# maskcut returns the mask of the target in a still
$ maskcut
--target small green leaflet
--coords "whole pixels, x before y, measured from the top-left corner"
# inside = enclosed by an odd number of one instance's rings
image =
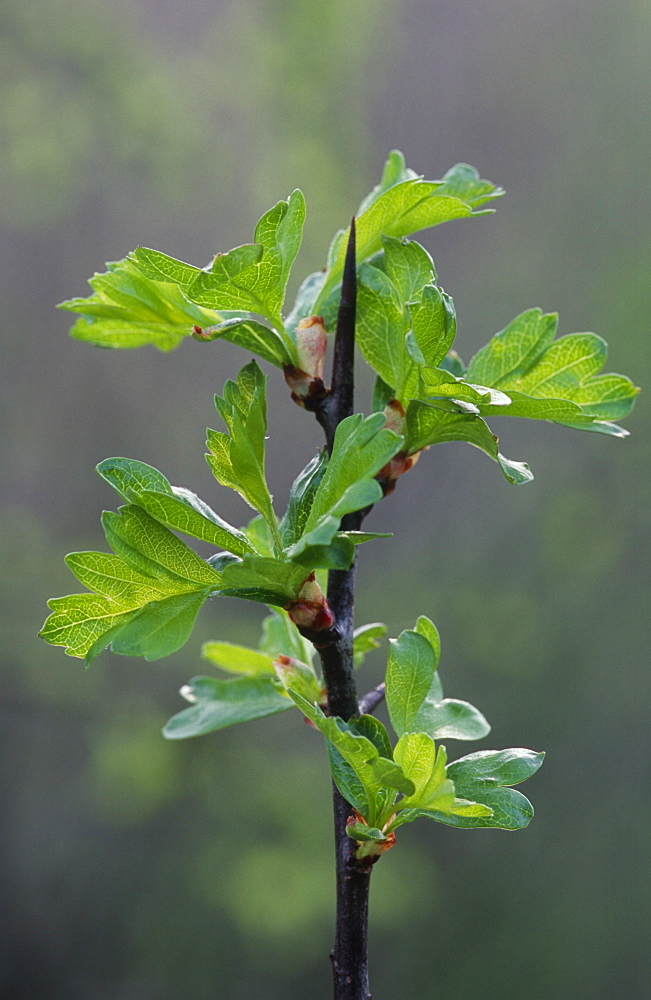
[[[406,794],[413,794],[414,786],[395,762],[380,755],[376,746],[366,737],[356,733],[340,719],[325,716],[318,706],[311,704],[291,689],[289,693],[300,710],[322,733],[353,771],[366,799],[365,804],[358,799],[360,805],[364,804],[365,808],[359,810],[370,826],[375,825],[376,819],[375,814],[378,795],[384,805],[385,798],[381,793],[388,789]],[[346,788],[339,788],[345,797],[347,793]],[[337,782],[338,773],[333,775]]]
[[[277,543],[281,547],[276,518],[264,471],[266,425],[266,405],[265,388],[266,378],[255,361],[251,361],[239,373],[235,382],[228,380],[224,388],[224,397],[216,396],[215,401],[217,409],[228,429],[228,433],[207,430],[208,464],[219,482],[236,490],[248,504],[263,515]]]
[[[386,676],[386,702],[392,726],[399,737],[406,732],[414,731],[412,726],[431,688],[437,667],[437,657],[434,649],[426,637],[413,630],[405,630],[395,639],[391,640]]]
[[[354,629],[353,638],[353,651],[355,667],[361,666],[367,654],[374,649],[379,647],[379,640],[386,634],[387,628],[383,623],[371,623]]]
[[[633,406],[638,390],[629,379],[617,374],[598,374],[607,359],[607,344],[594,333],[570,334],[554,340],[557,328],[557,316],[533,309],[518,316],[473,357],[465,374],[465,379],[505,391],[511,399],[510,404],[497,408],[491,407],[491,413],[550,420],[586,430],[596,430],[622,437],[627,433],[609,422],[627,416]]]
[[[465,165],[454,166],[441,181],[426,181],[404,168],[404,159],[400,165],[397,155],[392,154],[391,164],[387,164],[380,188],[361,204],[356,220],[357,242],[357,259],[362,262],[381,249],[383,236],[398,237],[407,236],[450,220],[483,213],[475,210],[483,203],[502,194],[501,190],[494,187],[490,182],[481,180],[474,169]],[[313,311],[318,312],[328,293],[341,279],[349,230],[336,234],[330,249],[328,261],[328,274]]]
[[[533,815],[533,808],[527,798],[510,786],[521,783],[535,773],[543,762],[544,754],[521,748],[500,751],[480,751],[459,759],[448,766],[447,773],[454,782],[458,795],[483,804],[493,810],[492,817],[453,815],[440,817],[440,821],[457,827],[470,828],[495,827],[508,830],[522,829],[527,826]]]
[[[286,201],[280,201],[261,218],[256,227],[253,246],[237,248],[229,253],[216,256],[210,269],[199,272],[186,289],[186,293],[192,301],[211,309],[242,309],[263,315],[282,332],[284,329],[280,314],[291,267],[300,247],[305,216],[305,203],[301,191],[295,190]]]
[[[203,644],[201,651],[201,656],[217,667],[229,673],[242,674],[250,676],[275,676],[272,657],[261,651],[226,642],[209,641]]]
[[[420,616],[413,631],[405,630],[391,644],[386,676],[386,702],[393,728],[400,737],[407,733],[420,733],[430,739],[450,739],[471,740],[483,738],[491,730],[488,722],[476,708],[467,702],[454,699],[444,699],[437,668],[440,654],[440,639],[435,626],[426,616]]]
[[[204,602],[221,584],[220,575],[166,528],[137,506],[121,507],[118,514],[105,513],[102,520],[106,536],[116,555],[97,552],[71,553],[66,561],[80,582],[96,592],[52,599],[49,603],[52,613],[44,624],[41,636],[50,643],[65,646],[70,655],[85,657],[87,664],[110,643],[113,651],[122,655],[141,656],[149,660],[158,659],[175,651],[187,641],[199,609]]]
[[[447,441],[464,441],[473,445],[483,451],[498,463],[507,481],[514,485],[521,485],[532,481],[533,475],[526,463],[509,460],[498,451],[498,440],[482,418],[474,414],[465,414],[449,411],[438,406],[412,399],[407,408],[405,428],[406,447],[409,454],[413,454],[431,445]]]
[[[172,487],[164,476],[150,465],[125,458],[110,458],[97,465],[97,472],[126,500],[139,506],[166,527],[201,540],[238,555],[251,553],[255,550],[244,534],[224,521],[206,504],[193,493],[183,488]]]
[[[320,525],[325,518],[340,518],[344,515],[375,503],[381,496],[381,489],[374,477],[402,446],[403,439],[384,427],[385,414],[377,413],[365,418],[360,414],[355,414],[343,420],[337,427],[332,453],[325,472],[315,493],[305,525],[304,538]]]
[[[296,659],[304,663],[310,664],[314,655],[314,646],[300,635],[299,631],[286,612],[275,608],[270,615],[263,620],[263,635],[260,645],[260,650],[273,658],[282,655]]]
[[[107,265],[107,273],[95,274],[89,281],[94,293],[87,298],[75,298],[61,303],[59,308],[78,313],[80,317],[71,330],[71,336],[101,347],[118,348],[134,348],[150,344],[166,352],[178,346],[183,339],[191,335],[194,326],[209,327],[221,323],[223,316],[212,310],[206,310],[189,301],[178,284],[168,281],[154,280],[141,272],[132,259],[127,258]]]
[[[436,272],[433,260],[427,250],[415,241],[410,241],[404,237],[400,238],[383,236],[382,243],[384,254],[384,269],[398,292],[403,303],[407,304],[418,299],[423,288],[436,282]]]
[[[172,717],[163,728],[163,735],[169,739],[182,739],[207,734],[230,726],[286,711],[294,706],[289,698],[279,691],[274,679],[261,677],[240,677],[224,680],[207,677],[196,677],[180,691],[192,705]]]
[[[443,812],[449,812],[455,800],[455,785],[446,776],[446,766],[447,758],[444,746],[437,749],[432,738],[424,733],[403,733],[395,748],[393,757],[414,784],[414,792],[400,801],[399,808],[410,808],[431,809]]]

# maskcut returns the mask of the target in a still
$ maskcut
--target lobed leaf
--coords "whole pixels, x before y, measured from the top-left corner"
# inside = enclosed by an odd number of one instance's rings
[[[395,732],[400,736],[410,731],[429,692],[436,672],[437,662],[434,650],[427,639],[416,631],[405,630],[395,639],[390,640],[390,649],[386,674],[386,703],[390,719]]]
[[[201,540],[238,555],[254,552],[253,546],[242,532],[228,524],[192,492],[183,488],[171,486],[166,478],[154,468],[141,462],[123,458],[110,458],[97,465],[97,472],[126,500],[140,507],[166,527]]]
[[[224,397],[215,396],[216,406],[228,429],[227,433],[207,430],[208,464],[219,482],[236,490],[250,506],[261,513],[267,522],[275,539],[280,542],[272,500],[266,481],[264,465],[265,456],[266,418],[265,377],[255,361],[251,361],[240,372],[235,382],[228,380],[224,388]]]
[[[532,481],[533,476],[527,464],[508,459],[498,451],[498,438],[493,434],[483,419],[475,414],[466,414],[448,411],[440,407],[412,399],[407,408],[405,431],[406,446],[408,454],[414,454],[426,447],[447,441],[464,441],[478,448],[498,463],[507,481],[514,485],[521,485]]]
[[[286,201],[281,201],[261,217],[256,227],[253,246],[237,248],[228,254],[216,255],[210,270],[199,273],[186,291],[192,301],[209,308],[224,309],[228,308],[245,309],[265,316],[282,331],[284,329],[280,315],[290,270],[300,247],[305,216],[305,205],[302,193],[296,189]],[[285,346],[292,355],[291,342]]]
[[[134,348],[150,344],[166,352],[178,346],[183,339],[191,335],[195,325],[212,326],[222,321],[220,314],[212,310],[206,310],[188,300],[177,282],[155,280],[143,272],[130,257],[107,265],[107,273],[96,273],[89,281],[94,294],[86,298],[75,298],[61,303],[59,308],[78,313],[80,317],[70,332],[73,337],[102,347],[119,348]]]
[[[465,378],[506,391],[511,398],[510,404],[490,411],[500,414],[550,420],[571,425],[579,429],[592,429],[591,425],[624,417],[630,412],[638,391],[629,379],[615,374],[598,375],[607,358],[607,344],[594,333],[571,334],[554,340],[557,328],[557,314],[543,314],[540,309],[532,309],[518,316],[472,358]],[[607,423],[606,433],[618,432]]]
[[[72,553],[67,558],[68,564],[81,583],[98,592],[54,599],[48,603],[52,611],[40,634],[49,643],[65,646],[70,655],[85,657],[87,664],[110,643],[113,652],[153,660],[171,654],[187,641],[200,607],[221,582],[220,575],[166,529],[137,507],[121,507],[118,514],[105,513],[103,519],[106,535],[116,555],[93,552]]]

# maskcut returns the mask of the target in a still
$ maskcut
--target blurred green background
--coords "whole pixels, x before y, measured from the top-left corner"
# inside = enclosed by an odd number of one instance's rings
[[[642,0],[442,2],[411,0],[185,0],[32,0],[4,0],[0,10],[0,238],[3,336],[2,389],[2,773],[0,993],[9,1000],[197,1000],[329,997],[333,904],[329,783],[322,746],[295,713],[186,743],[165,743],[159,728],[181,706],[177,688],[205,668],[197,656],[202,640],[257,641],[259,609],[216,605],[204,613],[187,648],[154,665],[103,654],[90,670],[36,639],[48,597],[75,589],[62,557],[70,549],[105,547],[97,516],[116,500],[92,470],[98,460],[120,454],[149,462],[204,497],[235,524],[248,516],[238,497],[216,486],[202,458],[204,427],[215,423],[212,396],[244,360],[230,345],[186,343],[175,354],[103,352],[68,339],[69,317],[52,308],[61,299],[86,293],[85,278],[141,243],[201,265],[215,252],[250,240],[258,215],[300,185],[310,213],[296,277],[323,264],[328,241],[377,179],[387,152],[395,146],[429,179],[464,159],[509,192],[494,216],[442,227],[424,236],[459,315],[459,347],[465,358],[527,306],[561,311],[561,333],[593,329],[610,340],[610,367],[649,387],[648,223],[642,208],[649,183],[649,8]],[[443,636],[442,676],[449,695],[473,700],[494,725],[484,747],[527,746],[548,751],[546,765],[528,789],[538,814],[527,832],[457,831],[422,822],[400,832],[398,845],[376,868],[372,885],[371,980],[375,997],[555,1000],[641,998],[648,994],[648,717],[649,576],[648,393],[627,422],[633,437],[623,442],[555,427],[506,423],[499,429],[507,455],[530,462],[537,480],[523,490],[509,487],[486,457],[462,444],[433,449],[373,516],[372,524],[397,536],[363,552],[357,622],[385,620],[394,635],[422,612],[436,619]],[[270,380],[269,468],[281,508],[292,478],[321,442],[317,425],[294,407],[276,370]],[[364,667],[363,689],[378,683],[381,657]],[[456,757],[478,745],[449,744]]]

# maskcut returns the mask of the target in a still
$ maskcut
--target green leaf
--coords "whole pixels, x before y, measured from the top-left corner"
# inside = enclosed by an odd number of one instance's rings
[[[527,779],[538,770],[542,763],[544,754],[518,748],[501,751],[479,751],[453,762],[447,769],[448,776],[453,780],[459,796],[485,805],[494,811],[491,817],[459,815],[442,816],[440,821],[454,826],[466,828],[496,827],[509,830],[521,829],[527,826],[533,815],[533,808],[524,795],[510,787]]]
[[[394,758],[401,766],[404,772],[414,784],[414,792],[400,801],[399,808],[408,808],[435,809],[442,812],[449,812],[453,804],[455,796],[455,787],[452,781],[446,778],[446,766],[447,758],[444,746],[437,750],[432,738],[424,733],[416,732],[402,734],[394,750]]]
[[[110,638],[111,651],[116,654],[143,658],[148,661],[160,659],[171,654],[181,648],[189,640],[198,612],[208,596],[205,590],[182,594],[148,604],[139,614],[131,618],[112,631]],[[99,652],[106,646],[105,635],[95,651]]]
[[[389,155],[385,164],[380,182],[360,204],[357,215],[361,215],[382,194],[396,184],[411,179],[417,178],[417,174],[406,166],[404,155],[398,150],[392,150]]]
[[[369,739],[356,733],[342,720],[335,717],[326,717],[318,707],[309,703],[295,692],[288,692],[304,715],[317,727],[338,752],[341,757],[351,767],[363,789],[367,800],[365,808],[358,810],[371,826],[375,824],[374,810],[376,797],[383,789],[390,789],[407,794],[413,793],[414,786],[394,761],[380,757],[376,746]],[[345,797],[351,792],[345,781],[340,790]],[[333,776],[336,782],[341,779],[341,774],[334,772]]]
[[[236,382],[228,380],[224,388],[224,397],[215,396],[216,406],[228,429],[228,433],[207,430],[207,445],[210,453],[207,457],[208,464],[219,482],[236,490],[250,506],[261,513],[267,522],[279,547],[281,543],[271,497],[266,481],[264,466],[265,455],[266,419],[265,377],[255,361],[251,361],[239,373]]]
[[[411,731],[420,709],[430,690],[436,669],[437,663],[435,652],[427,639],[416,631],[404,630],[397,639],[390,640],[391,644],[386,675],[386,703],[392,725],[398,736]]]
[[[88,281],[94,293],[87,298],[75,298],[61,303],[59,308],[78,313],[82,316],[71,329],[72,337],[103,347],[120,348],[134,348],[150,344],[166,352],[178,346],[182,340],[192,334],[194,326],[212,326],[219,323],[223,317],[213,310],[208,311],[189,301],[178,284],[153,279],[142,272],[132,259],[127,258],[107,265],[107,273],[97,274]]]
[[[97,472],[126,500],[137,505],[166,527],[204,541],[238,555],[254,552],[253,547],[244,534],[224,521],[206,504],[193,493],[183,488],[171,486],[166,478],[154,468],[141,462],[124,458],[110,458],[97,465]]]
[[[550,420],[570,424],[580,430],[596,422],[623,418],[630,412],[638,391],[628,378],[615,374],[598,375],[607,357],[607,344],[594,333],[571,334],[554,341],[557,328],[557,316],[553,314],[544,315],[540,309],[532,309],[518,316],[473,357],[466,373],[467,380],[484,384],[506,391],[511,398],[511,404],[491,411],[500,414]]]
[[[208,341],[222,339],[241,347],[247,351],[255,353],[268,362],[280,368],[293,362],[293,356],[282,337],[273,329],[253,319],[232,318],[216,325],[201,329],[200,333],[195,333],[195,338]]]
[[[262,589],[274,594],[276,598],[272,603],[282,606],[295,599],[308,573],[303,565],[277,559],[253,555],[245,555],[241,561],[231,562],[221,570],[222,591]]]
[[[139,246],[130,254],[128,259],[133,262],[141,273],[152,280],[186,286],[190,284],[202,270],[158,251],[147,247]]]
[[[367,263],[361,265],[358,272],[356,341],[366,361],[378,374],[384,382],[397,388],[402,386],[406,378],[407,369],[414,366],[407,352],[405,342],[405,320],[402,301],[394,285],[388,276],[378,268]]]
[[[245,259],[243,252],[233,263],[233,255],[248,248],[240,248],[227,254],[217,256],[210,271],[199,273],[187,290],[188,296],[200,305],[220,309],[229,308],[246,309],[264,316],[283,329],[280,312],[291,267],[300,247],[305,213],[305,205],[302,193],[296,189],[286,201],[280,201],[260,219],[256,227],[254,238],[256,249],[260,251],[256,257],[251,248],[249,259]]]
[[[441,645],[440,636],[438,630],[432,621],[425,614],[418,617],[414,630],[428,641],[434,653],[435,659],[435,669],[437,669],[440,657]]]
[[[449,169],[442,179],[442,185],[437,194],[446,194],[459,199],[475,208],[504,194],[504,189],[496,188],[490,181],[482,180],[476,168],[464,163],[459,163]]]
[[[322,449],[312,458],[308,464],[299,474],[294,481],[291,488],[286,512],[280,524],[280,532],[284,545],[288,547],[299,540],[304,533],[306,525],[315,495],[323,477],[328,463],[328,455],[326,450]]]
[[[377,413],[365,418],[359,413],[342,420],[336,430],[332,454],[324,475],[315,494],[305,526],[305,534],[316,528],[323,519],[333,517],[340,518],[345,514],[369,506],[381,498],[381,489],[374,477],[399,449],[403,439],[384,427],[385,414]]]
[[[398,293],[404,305],[416,300],[424,287],[436,281],[436,273],[434,263],[428,251],[415,241],[409,241],[404,237],[400,238],[383,236],[382,243],[384,254],[384,266],[387,275]]]
[[[180,692],[192,705],[172,717],[163,729],[164,736],[169,739],[181,739],[202,735],[234,725],[282,712],[292,707],[292,702],[275,688],[273,680],[261,677],[241,677],[225,680],[206,677],[196,677]]]
[[[456,314],[452,298],[435,285],[426,285],[422,290],[419,301],[413,303],[410,307],[413,340],[418,348],[418,354],[414,359],[420,364],[435,366],[446,356],[454,340],[456,332]]]
[[[409,454],[413,454],[431,445],[448,441],[465,441],[477,447],[498,462],[507,481],[514,485],[521,485],[531,481],[534,477],[527,464],[509,460],[498,451],[498,440],[481,417],[471,414],[453,413],[421,401],[413,400],[408,404],[405,426],[406,447]]]
[[[275,673],[272,656],[258,650],[226,642],[209,641],[203,644],[201,651],[201,656],[217,667],[230,673],[242,674],[255,677],[264,676],[275,677]]]
[[[444,699],[437,697],[438,692],[429,692],[414,721],[414,728],[428,733],[435,739],[479,740],[486,736],[490,731],[491,727],[481,712],[468,702],[448,698]]]
[[[379,647],[378,639],[382,638],[386,633],[387,629],[386,625],[379,623],[371,623],[355,629],[353,636],[353,651],[355,667],[359,667],[365,659],[366,655],[374,649]]]
[[[478,214],[474,209],[491,198],[499,196],[502,192],[487,181],[481,181],[478,177],[471,182],[466,172],[463,178],[459,166],[454,168],[440,181],[426,181],[406,170],[398,158],[394,157],[381,182],[380,188],[364,201],[356,219],[357,247],[357,261],[364,261],[382,248],[382,236],[401,238],[450,220]],[[341,278],[348,237],[348,229],[336,235],[329,252],[327,277],[317,301],[316,309]],[[453,191],[458,191],[469,198],[467,203]],[[463,165],[465,171],[472,170]]]
[[[116,554],[138,571],[154,578],[172,581],[180,591],[199,587],[207,587],[213,591],[221,585],[221,577],[217,572],[171,532],[139,507],[133,504],[119,508],[118,513],[104,512],[102,522],[107,539]]]
[[[116,554],[94,552],[72,553],[67,558],[68,564],[81,583],[97,592],[54,599],[48,603],[52,611],[40,634],[49,643],[66,646],[68,654],[86,657],[87,664],[110,643],[114,653],[143,657],[150,661],[171,654],[183,645],[189,636],[199,609],[206,599],[222,583],[219,574],[170,532],[137,506],[121,507],[118,514],[104,512],[103,522],[107,538]]]
[[[374,842],[386,840],[385,834],[377,828],[371,827],[364,823],[358,821],[350,824],[346,828],[346,833],[352,839],[361,842],[372,841]]]

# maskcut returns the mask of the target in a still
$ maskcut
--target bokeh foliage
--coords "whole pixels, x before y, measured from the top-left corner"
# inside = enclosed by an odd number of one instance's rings
[[[108,453],[144,458],[209,499],[214,486],[197,461],[213,398],[240,360],[227,345],[186,344],[171,357],[101,352],[70,341],[54,302],[85,291],[84,276],[138,244],[162,246],[200,266],[213,253],[246,240],[259,213],[300,183],[310,207],[300,270],[321,266],[324,240],[346,221],[393,145],[430,177],[462,158],[504,183],[508,193],[495,218],[438,230],[428,241],[444,286],[454,295],[461,328],[479,344],[532,302],[561,313],[560,330],[595,329],[611,344],[610,365],[649,385],[645,236],[637,191],[648,162],[639,123],[645,103],[648,11],[643,4],[521,5],[501,0],[480,12],[388,0],[183,5],[155,2],[8,2],[3,5],[0,116],[3,335],[2,402],[5,504],[2,523],[3,699],[4,756],[2,987],[12,997],[202,1000],[212,993],[241,997],[326,996],[332,913],[331,845],[319,837],[329,810],[327,769],[318,743],[303,724],[257,723],[257,749],[245,751],[235,732],[182,745],[163,742],[158,728],[181,705],[173,690],[195,669],[201,639],[254,640],[259,615],[206,618],[184,653],[155,665],[101,658],[90,675],[36,639],[45,597],[69,585],[61,554],[97,542],[96,509],[111,500],[91,470]],[[378,997],[420,982],[444,995],[517,996],[524,981],[531,1000],[644,994],[644,842],[648,825],[641,795],[646,728],[643,705],[648,639],[648,485],[643,396],[622,445],[545,427],[519,430],[538,477],[526,491],[510,491],[484,464],[461,474],[453,445],[405,479],[374,526],[397,532],[361,568],[359,621],[386,620],[393,635],[411,623],[414,598],[442,629],[449,683],[485,709],[500,745],[528,741],[548,752],[536,793],[537,817],[525,835],[409,827],[373,877],[371,958]],[[298,460],[284,456],[290,427],[296,453],[307,460],[319,437],[271,377],[279,398],[267,443],[278,495],[285,497]],[[219,511],[236,524],[243,511],[223,495]],[[431,531],[431,549],[410,540],[410,525]],[[249,826],[252,813],[268,815],[267,827]]]

